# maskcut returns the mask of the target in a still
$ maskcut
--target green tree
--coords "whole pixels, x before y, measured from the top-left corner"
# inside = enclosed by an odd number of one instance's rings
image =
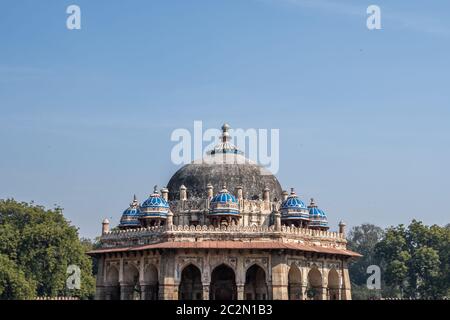
[[[409,297],[438,299],[448,295],[450,284],[449,271],[450,229],[446,227],[440,227],[436,225],[430,227],[423,225],[420,221],[413,220],[407,229],[402,225],[388,228],[382,241],[377,244],[375,249],[376,255],[380,259],[381,265],[386,282],[397,289],[397,295],[401,295]]]
[[[13,279],[0,282],[0,292],[4,292],[3,298],[16,299],[31,298],[35,295],[40,296],[52,296],[69,295],[84,298],[89,298],[93,296],[95,288],[95,281],[92,275],[92,261],[86,254],[87,248],[80,240],[78,236],[78,230],[65,219],[60,208],[56,208],[52,210],[47,210],[43,207],[25,203],[19,203],[13,200],[0,200],[0,253],[8,262],[3,269],[5,279]],[[68,265],[77,265],[81,270],[81,288],[77,290],[68,290],[65,283],[68,277],[66,273]],[[8,277],[10,268],[16,268],[19,277],[14,278]],[[13,287],[18,288],[23,285],[23,290],[6,290],[8,283],[14,283]],[[32,289],[33,293],[29,295],[25,294],[30,292],[28,288]]]
[[[376,292],[367,288],[366,282],[369,275],[366,272],[369,265],[379,265],[379,260],[375,256],[375,248],[377,244],[382,238],[384,233],[382,228],[372,224],[361,224],[363,225],[353,227],[348,234],[347,239],[349,249],[359,253],[363,256],[362,257],[352,262],[349,267],[350,278],[352,282],[352,292],[353,298],[357,300],[359,299],[364,300],[374,298],[379,296],[379,292]]]
[[[15,262],[8,258],[6,255],[0,254],[0,300],[10,299],[12,296],[16,299],[32,299],[35,295],[35,284],[31,279],[27,279],[23,271],[17,266]]]

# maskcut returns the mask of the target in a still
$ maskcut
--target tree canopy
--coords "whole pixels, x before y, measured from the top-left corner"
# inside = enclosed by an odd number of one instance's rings
[[[83,299],[92,297],[95,291],[95,282],[92,272],[92,260],[86,255],[89,245],[85,242],[80,241],[77,228],[71,225],[64,217],[60,208],[48,210],[41,206],[18,202],[10,200],[0,200],[0,299],[31,299],[37,296],[76,296]],[[68,265],[77,265],[81,271],[81,289],[68,289],[66,283],[68,276],[67,271]]]
[[[419,221],[413,220],[407,228],[403,225],[390,227],[385,230],[370,224],[365,224],[353,228],[348,234],[348,245],[350,249],[360,253],[364,256],[350,265],[349,270],[352,283],[354,299],[364,299],[378,297],[406,297],[426,299],[439,299],[448,296],[450,292],[450,272],[449,268],[450,252],[450,226],[441,227],[437,225],[427,226]],[[381,291],[377,292],[367,289],[366,282],[369,275],[365,272],[370,265],[378,265],[381,270]]]

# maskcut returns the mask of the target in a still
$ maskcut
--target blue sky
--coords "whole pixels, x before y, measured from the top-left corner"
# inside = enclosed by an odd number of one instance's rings
[[[65,209],[65,216],[80,228],[81,236],[93,237],[99,234],[103,217],[110,217],[115,224],[135,193],[141,201],[153,190],[153,185],[164,186],[178,167],[171,164],[170,153],[174,143],[170,141],[170,133],[177,128],[192,129],[194,120],[202,120],[207,128],[219,127],[225,121],[238,128],[280,128],[280,179],[284,188],[294,187],[305,201],[313,196],[328,215],[333,230],[341,218],[351,226],[365,222],[386,226],[420,219],[429,224],[449,223],[450,157],[450,26],[448,1],[228,0],[224,1],[102,1],[27,1],[2,1],[0,16],[0,197],[34,202],[50,207],[57,204]],[[382,12],[382,30],[370,31],[366,28],[366,7],[371,4],[380,5]],[[71,4],[80,5],[82,13],[82,30],[66,30],[66,7]]]

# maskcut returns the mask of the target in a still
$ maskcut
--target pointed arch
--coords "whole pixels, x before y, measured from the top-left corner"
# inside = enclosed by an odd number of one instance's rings
[[[289,300],[300,300],[303,298],[302,295],[302,283],[301,272],[297,265],[293,264],[292,262],[288,275],[288,294]]]
[[[328,276],[328,299],[331,300],[339,300],[340,298],[340,277],[336,269],[334,268],[333,268],[329,271]]]
[[[179,300],[203,300],[203,286],[201,280],[201,273],[200,269],[195,264],[190,263],[184,267],[181,273],[181,280],[179,286]]]
[[[121,283],[121,300],[140,300],[142,294],[140,285],[139,280],[139,270],[133,263],[129,262],[124,262],[123,271],[123,283]]]
[[[145,300],[157,300],[158,298],[159,284],[158,274],[158,270],[156,266],[152,264],[148,264],[144,269],[144,283],[142,293],[142,299]]]
[[[316,266],[315,266],[310,269],[310,270],[308,274],[308,280],[307,295],[308,299],[315,300],[322,300],[322,275],[321,273]]]
[[[228,264],[222,263],[215,267],[211,273],[210,294],[210,300],[236,300],[237,298],[236,276],[234,271]]]
[[[106,284],[105,293],[105,299],[108,300],[120,300],[120,292],[119,275],[119,271],[117,267],[113,265],[111,265],[107,268],[105,286]]]
[[[255,263],[249,267],[246,272],[246,279],[244,289],[245,300],[268,300],[268,288],[266,280],[266,272],[259,264]]]

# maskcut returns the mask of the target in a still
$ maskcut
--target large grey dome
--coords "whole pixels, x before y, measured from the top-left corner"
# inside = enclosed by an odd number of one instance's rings
[[[186,165],[179,169],[171,178],[167,186],[169,190],[169,200],[179,199],[180,188],[183,184],[187,189],[188,198],[205,198],[207,194],[207,185],[212,184],[215,193],[219,192],[225,184],[228,190],[233,191],[238,186],[242,187],[244,198],[255,199],[262,197],[263,190],[267,187],[270,191],[270,199],[274,198],[281,199],[282,190],[280,184],[275,176],[266,169],[244,157],[236,147],[229,142],[230,138],[228,132],[229,125],[223,125],[222,143],[218,145],[203,158]]]
[[[173,175],[168,184],[169,194],[169,200],[178,199],[180,187],[183,185],[187,188],[188,197],[206,197],[206,187],[208,183],[212,184],[215,194],[221,190],[223,185],[226,185],[228,190],[234,190],[237,186],[242,186],[244,196],[251,199],[260,198],[265,187],[269,188],[271,198],[281,199],[282,190],[280,184],[275,176],[265,169],[256,164],[250,163],[206,163],[195,162],[184,166]]]

